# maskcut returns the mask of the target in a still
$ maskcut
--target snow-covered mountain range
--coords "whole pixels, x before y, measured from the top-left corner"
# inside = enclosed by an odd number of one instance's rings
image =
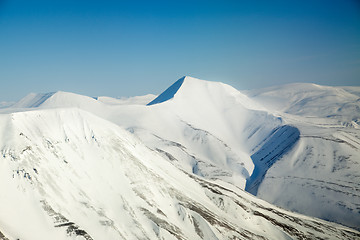
[[[66,92],[31,94],[9,106],[4,104],[0,112],[0,239],[315,239],[360,239],[360,142],[360,87],[328,87],[311,84],[294,84],[249,91],[239,91],[221,82],[210,82],[184,76],[158,96],[149,95],[124,99],[105,97],[94,98]]]

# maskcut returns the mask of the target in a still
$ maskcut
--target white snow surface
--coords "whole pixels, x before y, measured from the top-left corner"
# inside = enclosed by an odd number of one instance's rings
[[[265,106],[269,111],[277,111],[282,113],[286,113],[298,116],[311,117],[316,117],[336,120],[340,123],[349,124],[360,121],[360,92],[359,87],[334,87],[303,83],[297,83],[263,89],[259,89],[248,92],[248,96]]]
[[[96,97],[95,99],[102,102],[106,104],[113,105],[145,105],[150,102],[150,101],[156,97],[157,96],[152,94],[148,94],[143,96],[127,97],[115,98],[104,96]]]
[[[283,156],[270,168],[260,186],[257,196],[270,202],[285,208],[291,210],[341,223],[356,228],[360,229],[360,132],[359,128],[360,116],[360,104],[359,87],[337,87],[321,86],[313,84],[292,84],[275,87],[255,90],[247,92],[248,96],[267,107],[270,112],[274,112],[287,123],[296,126],[300,131],[300,139],[288,153]]]
[[[166,97],[148,106],[154,96],[119,99],[104,97],[93,98],[65,92],[29,95],[11,107],[0,109],[0,202],[0,240],[3,234],[5,239],[222,239],[296,239],[307,238],[352,239],[360,237],[359,232],[336,224],[282,210],[247,193],[245,189],[270,202],[290,210],[333,221],[355,228],[359,227],[359,153],[360,145],[358,123],[356,88],[346,87],[336,88],[305,84],[242,92],[220,82],[210,82],[184,76],[180,88],[170,87]]]

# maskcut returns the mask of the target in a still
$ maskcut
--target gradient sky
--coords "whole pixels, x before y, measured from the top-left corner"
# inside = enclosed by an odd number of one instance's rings
[[[179,78],[186,75],[208,80],[225,82],[239,89],[250,89],[294,82],[310,82],[326,85],[360,85],[360,0],[326,0],[240,1],[120,1],[18,0],[0,0],[0,101],[16,101],[31,92],[69,91],[90,96],[104,95],[113,97],[143,95],[149,93],[159,94]]]

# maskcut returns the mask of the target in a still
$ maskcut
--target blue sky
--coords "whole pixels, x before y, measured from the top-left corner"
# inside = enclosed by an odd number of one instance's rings
[[[182,76],[188,75],[202,79],[225,82],[239,89],[250,89],[292,82],[310,82],[326,85],[360,85],[360,2],[356,0],[341,0],[225,1],[88,1],[48,0],[44,1],[12,0],[0,0],[0,101],[16,101],[30,92],[68,91],[91,96],[105,95],[113,97],[143,95],[149,93],[158,94]]]

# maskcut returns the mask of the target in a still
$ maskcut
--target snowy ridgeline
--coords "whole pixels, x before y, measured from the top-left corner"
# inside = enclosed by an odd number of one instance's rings
[[[257,198],[259,197],[286,209],[340,223],[356,229],[360,226],[360,136],[358,126],[360,115],[359,90],[355,87],[334,88],[308,84],[288,85],[259,90],[241,92],[225,84],[183,77],[156,98],[150,95],[125,99],[102,97],[94,98],[63,92],[44,94],[31,94],[11,106],[0,109],[0,196],[0,239],[76,239],[233,239],[298,239],[307,238],[354,239],[360,237],[359,232],[331,223],[282,210]]]

